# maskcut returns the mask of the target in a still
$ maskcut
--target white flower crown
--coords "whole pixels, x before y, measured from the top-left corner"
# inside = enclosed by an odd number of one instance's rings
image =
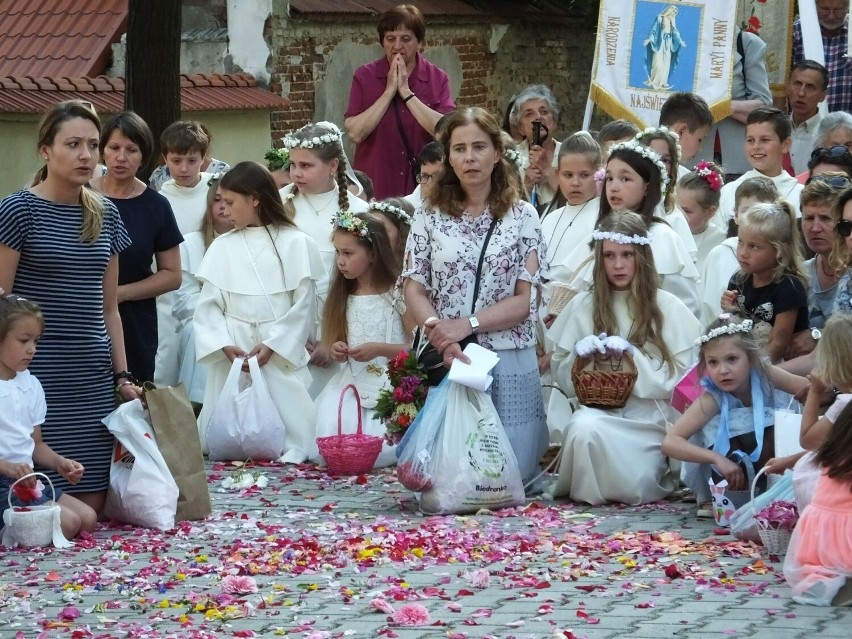
[[[506,159],[514,164],[519,170],[523,170],[527,168],[529,164],[528,160],[516,149],[507,148],[503,154]]]
[[[366,219],[356,217],[351,211],[338,211],[331,223],[335,230],[342,230],[350,233],[357,237],[365,239],[372,244],[372,239]]]
[[[616,150],[625,150],[633,152],[653,162],[657,167],[660,173],[662,185],[664,189],[670,183],[670,178],[666,167],[659,155],[650,148],[634,140],[631,140],[614,144],[610,149],[610,157]]]
[[[647,135],[657,134],[660,133],[668,137],[670,137],[674,140],[677,153],[678,159],[682,158],[682,150],[679,141],[679,135],[674,131],[664,125],[662,125],[655,127],[648,127],[639,133],[633,139],[641,143],[640,139]]]
[[[631,236],[617,232],[594,230],[592,233],[592,240],[599,241],[608,240],[620,244],[650,245],[652,241],[652,235],[643,236],[635,234]]]
[[[317,147],[325,146],[342,140],[343,133],[334,123],[324,121],[317,122],[315,126],[325,129],[329,132],[320,135],[305,139],[298,138],[295,134],[286,134],[282,141],[283,145],[286,149],[298,148],[309,149]]]
[[[729,324],[715,328],[696,339],[695,343],[699,345],[707,343],[716,338],[728,335],[733,335],[737,333],[746,333],[750,332],[753,326],[753,321],[749,318],[738,324]],[[719,316],[721,320],[730,318],[730,314],[725,313]]]
[[[406,211],[399,207],[383,202],[374,202],[370,204],[370,209],[373,209],[387,213],[394,216],[406,225],[410,226],[412,221],[411,216]]]

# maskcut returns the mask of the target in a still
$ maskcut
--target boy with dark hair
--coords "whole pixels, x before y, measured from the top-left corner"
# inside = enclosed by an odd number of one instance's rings
[[[608,157],[610,147],[616,143],[631,140],[640,132],[639,128],[634,124],[624,119],[616,119],[602,126],[598,133],[598,141],[601,147],[603,162],[605,163]]]
[[[422,203],[424,198],[431,190],[437,182],[437,179],[442,167],[444,157],[443,152],[443,147],[438,141],[432,141],[423,146],[418,155],[419,171],[416,177],[417,182],[417,186],[413,192],[404,199],[412,204],[416,210]]]
[[[166,127],[161,136],[160,142],[163,158],[171,176],[162,186],[160,193],[169,201],[180,231],[185,237],[188,233],[200,230],[207,206],[208,182],[213,175],[202,172],[202,165],[209,146],[209,139],[199,123],[194,121],[177,121]],[[177,331],[177,321],[172,312],[172,307],[176,298],[174,291],[157,297],[158,334],[158,348],[155,359],[154,381],[157,386],[170,386],[179,383],[179,335]]]
[[[746,180],[752,177],[765,176],[773,181],[780,197],[785,199],[799,212],[799,197],[803,187],[795,178],[783,170],[783,157],[790,150],[792,126],[789,117],[777,108],[764,105],[752,111],[747,118],[744,148],[747,159],[752,168],[738,179],[725,185],[722,189],[719,209],[714,223],[721,228],[728,228],[728,221],[735,212],[735,194],[738,187]]]
[[[674,92],[667,99],[660,110],[659,124],[667,127],[678,135],[681,148],[681,163],[689,163],[698,153],[703,142],[714,122],[712,114],[705,100],[696,94],[687,92]],[[678,173],[689,172],[688,168],[681,166]]]

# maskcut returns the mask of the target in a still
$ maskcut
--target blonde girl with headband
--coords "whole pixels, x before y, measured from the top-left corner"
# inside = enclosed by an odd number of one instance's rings
[[[692,170],[679,179],[675,197],[676,206],[683,214],[688,224],[696,249],[696,268],[702,273],[704,263],[711,249],[722,243],[726,238],[725,230],[719,228],[712,223],[719,205],[721,188],[724,184],[724,179],[720,168],[713,163],[701,161]],[[699,291],[703,295],[703,288]]]
[[[715,482],[726,478],[730,490],[745,490],[749,488],[740,459],[747,455],[757,472],[774,454],[774,388],[793,394],[807,387],[807,380],[764,362],[764,354],[753,332],[754,322],[744,317],[724,313],[718,317],[696,341],[699,348],[698,370],[702,378],[701,383],[705,391],[676,422],[663,441],[662,453],[672,458],[699,464],[698,471],[684,475],[684,480],[701,504],[710,498],[708,483],[712,469],[717,475]]]
[[[681,175],[680,160],[682,156],[678,135],[666,126],[661,125],[656,127],[649,127],[635,136],[634,140],[652,149],[660,158],[666,168],[669,179],[668,186],[659,205],[660,210],[657,214],[667,222],[677,232],[693,259],[697,254],[697,249],[691,232],[684,216],[678,209],[675,202],[676,186]]]
[[[322,338],[334,361],[343,366],[317,397],[317,438],[337,433],[339,399],[344,386],[354,382],[361,396],[361,408],[364,433],[383,437],[386,431],[384,423],[375,417],[374,410],[379,389],[390,385],[386,372],[388,361],[404,349],[406,340],[402,320],[393,295],[395,284],[401,271],[401,262],[389,239],[384,221],[378,214],[341,212],[336,217],[332,236],[337,254],[322,325]],[[346,393],[342,414],[344,432],[355,432],[359,423],[353,395]],[[395,446],[385,444],[375,464],[378,469],[396,463]],[[317,453],[315,460],[322,461]]]
[[[741,268],[731,279],[720,301],[723,311],[740,313],[752,319],[759,331],[767,353],[773,363],[781,361],[787,353],[794,335],[809,328],[806,276],[803,269],[801,243],[794,210],[785,199],[779,199],[775,203],[754,205],[739,215],[737,259]]]
[[[198,361],[208,366],[203,406],[199,418],[199,427],[203,440],[234,360],[256,357],[286,430],[285,448],[279,461],[286,463],[302,463],[312,453],[315,445],[315,409],[307,390],[310,379],[306,342],[316,314],[316,281],[325,274],[315,241],[297,228],[281,200],[273,177],[265,167],[253,162],[241,162],[224,174],[218,186],[234,230],[217,237],[209,247],[195,275],[203,284],[192,323]]]
[[[280,190],[285,209],[298,228],[309,235],[316,242],[327,274],[318,281],[317,288],[319,303],[315,327],[319,325],[324,302],[328,291],[329,275],[334,268],[335,252],[330,232],[335,216],[339,211],[364,212],[368,209],[367,203],[348,193],[346,177],[347,163],[342,144],[343,132],[332,122],[319,122],[309,124],[285,136],[283,140],[283,147],[289,151],[291,183]],[[329,354],[321,345],[318,334],[315,329],[310,335],[308,345],[313,381],[310,386],[311,396],[315,398],[336,370]]]
[[[570,372],[577,357],[620,356],[625,352],[632,354],[638,374],[632,393],[623,409],[606,409],[582,406],[567,418],[558,480],[548,493],[595,505],[607,502],[620,502],[633,505],[653,502],[668,496],[675,487],[675,478],[670,476],[667,462],[660,450],[669,413],[668,403],[674,386],[693,363],[693,344],[701,329],[700,324],[677,297],[659,288],[652,252],[653,238],[649,236],[645,222],[638,214],[624,211],[609,214],[593,234],[594,252],[593,284],[590,290],[576,295],[559,315],[547,335],[554,344],[552,363],[554,381],[570,396],[575,394]]]
[[[216,173],[207,181],[208,189],[206,209],[199,230],[184,234],[184,240],[180,247],[180,253],[182,276],[180,288],[175,292],[172,314],[177,321],[177,329],[179,334],[178,359],[178,380],[184,384],[191,401],[199,406],[203,403],[206,381],[206,366],[196,361],[195,341],[192,321],[202,284],[195,276],[207,250],[215,238],[234,229],[234,226],[227,214],[220,187],[221,173]]]
[[[17,485],[31,492],[27,500],[11,484],[33,472],[34,467],[52,470],[74,486],[81,480],[85,470],[82,464],[58,454],[42,439],[41,428],[46,416],[47,408],[44,392],[40,383],[27,369],[37,350],[37,343],[44,329],[44,318],[38,305],[14,294],[7,295],[0,288],[0,530],[2,530],[2,515],[11,501],[12,507],[34,507],[54,498],[48,487],[43,485],[39,495],[37,478],[28,478]],[[92,532],[97,522],[97,514],[90,506],[59,489],[55,489],[55,498],[60,508],[60,521],[63,535],[71,540],[82,531]]]

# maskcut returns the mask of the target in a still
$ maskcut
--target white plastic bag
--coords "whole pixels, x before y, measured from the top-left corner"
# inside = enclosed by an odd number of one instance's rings
[[[261,368],[255,356],[248,359],[249,373],[243,373],[241,369],[244,360],[238,357],[234,361],[218,401],[212,413],[207,428],[206,439],[210,460],[277,460],[285,449],[285,426],[271,397]]]
[[[439,437],[444,425],[447,411],[447,400],[450,386],[456,385],[445,377],[438,386],[430,387],[425,403],[405,433],[396,450],[398,460],[397,467],[397,478],[404,487],[415,492],[421,492],[433,487],[433,464],[435,449]]]
[[[427,514],[473,513],[481,509],[497,509],[523,504],[525,496],[517,461],[490,396],[485,393],[450,381],[448,392],[445,422],[435,443],[431,466],[432,486],[420,495],[420,510]]]
[[[141,401],[138,399],[122,404],[102,421],[116,439],[110,473],[110,483],[104,510],[105,516],[127,523],[147,528],[166,530],[174,529],[179,490],[158,447],[150,421]]]

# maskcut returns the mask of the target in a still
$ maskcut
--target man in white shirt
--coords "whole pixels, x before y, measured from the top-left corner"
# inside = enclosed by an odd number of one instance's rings
[[[786,92],[792,125],[792,143],[790,153],[793,168],[796,174],[805,172],[816,138],[817,129],[822,118],[819,109],[819,104],[826,96],[828,85],[828,72],[825,66],[812,60],[804,60],[793,65],[786,87]]]

